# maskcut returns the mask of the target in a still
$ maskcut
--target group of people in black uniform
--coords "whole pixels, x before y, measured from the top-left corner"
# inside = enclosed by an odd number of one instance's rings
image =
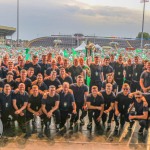
[[[102,60],[99,56],[95,56],[93,62],[88,61],[83,58],[74,58],[73,63],[59,55],[57,55],[54,60],[51,53],[46,55],[43,55],[41,61],[37,55],[32,56],[32,61],[25,61],[23,56],[18,56],[18,62],[13,63],[7,54],[4,56],[0,66],[0,108],[1,120],[5,131],[12,126],[12,122],[17,121],[20,128],[25,133],[25,138],[29,138],[31,134],[36,132],[35,122],[38,117],[40,120],[40,131],[38,137],[43,138],[43,128],[47,137],[49,134],[52,117],[55,123],[56,131],[62,130],[66,128],[66,123],[69,118],[70,122],[70,130],[77,126],[79,121],[82,127],[85,123],[84,117],[88,116],[88,120],[87,129],[91,130],[93,125],[93,120],[97,129],[103,126],[109,131],[111,128],[112,118],[115,122],[115,131],[118,131],[119,129],[124,127],[125,122],[129,122],[129,130],[132,130],[135,120],[139,121],[140,128],[138,133],[143,135],[143,131],[148,129],[148,122],[150,103],[150,61],[141,61],[137,55],[131,60],[124,61],[124,57],[120,55],[116,61],[115,56],[112,54],[106,57]],[[89,76],[90,78],[90,86],[88,87],[86,83]],[[30,127],[32,122],[32,128]]]

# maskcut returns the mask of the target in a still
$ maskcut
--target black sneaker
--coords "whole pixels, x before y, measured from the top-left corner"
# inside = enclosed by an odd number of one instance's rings
[[[130,127],[129,125],[128,130],[132,130],[133,124],[134,126],[135,121],[131,121],[133,122],[130,122]]]
[[[92,123],[90,123],[87,125],[87,129],[90,130],[92,129]]]
[[[80,124],[82,127],[85,123],[83,119],[80,120]]]
[[[142,127],[141,127],[138,132],[139,135],[142,135],[143,133],[144,128]]]

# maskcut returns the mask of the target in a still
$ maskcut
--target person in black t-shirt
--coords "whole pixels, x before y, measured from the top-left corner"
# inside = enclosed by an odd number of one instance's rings
[[[27,137],[31,136],[30,121],[31,119],[32,121],[32,129],[33,127],[32,131],[33,129],[32,133],[36,132],[37,128],[36,130],[35,120],[37,116],[38,118],[38,115],[41,119],[42,113],[41,104],[43,95],[41,95],[38,91],[38,86],[34,85],[33,87],[32,85],[32,94],[29,99],[27,107],[27,111],[26,115],[27,113],[26,117],[27,121],[29,121],[27,125],[28,126],[28,130],[26,134],[26,138],[29,138]],[[43,129],[41,126],[41,130]],[[41,136],[40,134],[37,136]],[[42,122],[41,123],[42,125]]]
[[[15,111],[14,112],[15,116],[16,114],[16,118],[17,120],[19,125],[23,132],[25,132],[26,128],[25,130],[26,116],[26,108],[28,103],[29,97],[28,93],[25,91],[25,85],[24,83],[20,83],[18,87],[19,91],[19,92],[14,95],[13,102],[13,107]]]
[[[115,131],[118,131],[119,127],[119,123],[118,118],[120,115],[120,121],[121,127],[122,129],[126,121],[129,122],[128,117],[128,110],[131,103],[132,105],[132,100],[129,96],[130,90],[130,86],[126,83],[124,84],[123,84],[122,88],[122,92],[118,93],[116,97],[115,104],[115,114],[114,119],[116,124],[115,129]]]
[[[131,92],[135,92],[137,90],[141,90],[140,84],[139,83],[141,74],[143,71],[142,67],[143,69],[143,65],[139,63],[139,58],[137,55],[134,59],[135,63],[133,65],[133,72],[131,86]]]
[[[13,72],[8,72],[6,78],[4,78],[4,79],[0,81],[0,91],[2,91],[5,85],[8,84],[10,85],[12,90],[14,90],[16,87],[16,83],[13,79],[13,74],[14,76]]]
[[[57,78],[57,72],[56,71],[52,71],[51,74],[51,76],[45,78],[44,81],[44,82],[47,86],[48,88],[50,85],[54,85],[56,88],[57,90],[61,85],[61,84],[59,80]]]
[[[24,68],[27,70],[31,67],[34,68],[34,74],[36,77],[38,73],[41,73],[41,67],[38,63],[39,59],[37,55],[34,55],[32,58],[32,62],[31,62],[27,64],[26,63]]]
[[[104,100],[103,96],[99,95],[98,88],[97,86],[93,86],[91,90],[92,90],[92,93],[87,96],[87,102],[88,112],[89,122],[87,126],[87,129],[91,130],[92,128],[92,118],[93,118],[96,125],[98,128],[100,125],[100,121],[103,114],[104,108]]]
[[[74,122],[75,124],[76,111],[76,105],[73,94],[70,93],[69,88],[69,84],[66,82],[64,82],[62,88],[63,89],[59,91],[60,99],[60,105],[59,107],[61,115],[61,119],[60,128],[65,128],[65,125],[68,115],[71,114],[70,127],[71,130]]]
[[[16,79],[16,83],[17,87],[18,87],[20,83],[24,83],[25,85],[25,91],[30,92],[32,84],[31,80],[28,78],[27,77],[27,71],[23,69],[24,70],[21,70],[20,74],[20,78],[18,78]]]
[[[48,89],[47,85],[44,83],[42,74],[40,72],[37,76],[37,81],[36,79],[33,83],[32,81],[32,85],[37,85],[39,89],[39,93],[43,95]],[[31,94],[32,89],[30,92]]]
[[[68,71],[69,74],[72,78],[73,79],[73,83],[76,83],[76,77],[79,75],[83,75],[83,70],[79,64],[79,61],[76,57],[73,62],[73,64],[69,69],[69,73]]]
[[[112,89],[113,87],[112,91],[116,94],[117,90],[117,84],[114,80],[114,74],[112,73],[108,74],[107,73],[107,78],[106,79],[102,84],[102,90],[105,90],[106,86],[107,82],[108,83],[112,84]]]
[[[113,73],[113,68],[109,65],[110,61],[110,58],[108,56],[104,58],[104,65],[102,66],[102,70],[104,78],[105,81],[106,79],[106,75],[110,73]]]
[[[29,78],[32,82],[36,80],[36,76],[34,74],[34,68],[30,67],[27,71],[27,78]]]
[[[85,124],[83,118],[84,120],[84,118],[87,114],[87,108],[85,96],[86,98],[88,94],[88,89],[87,85],[84,84],[84,80],[83,76],[79,75],[78,77],[77,75],[77,83],[75,83],[71,85],[70,84],[70,88],[73,92],[75,100],[77,113],[77,118],[76,116],[75,122],[79,121],[77,120],[80,118],[80,124],[83,125]],[[79,117],[79,113],[81,109],[82,113],[81,116]]]
[[[102,116],[103,125],[105,126],[105,124],[108,116],[107,126],[107,130],[109,130],[111,127],[111,123],[114,112],[113,109],[114,111],[115,96],[113,92],[112,91],[112,84],[108,83],[106,85],[105,91],[102,91],[102,95],[104,99],[104,112]]]
[[[110,63],[109,63],[112,68],[113,68],[114,70],[115,66],[116,63],[114,54],[111,54],[110,57]]]
[[[147,62],[146,67],[147,70],[142,72],[144,73],[141,74],[140,80],[140,83],[141,89],[145,95],[145,99],[146,98],[148,103],[148,107],[150,107],[150,62]]]
[[[93,86],[97,86],[99,91],[100,89],[101,91],[102,83],[104,80],[102,69],[102,67],[98,64],[100,63],[100,59],[99,56],[95,56],[94,61],[95,62],[90,64],[91,76],[90,88],[89,91],[91,91],[91,87]]]
[[[1,118],[4,128],[5,130],[5,128],[9,128],[10,126],[10,121],[8,117],[9,117],[10,114],[12,117],[14,116],[13,109],[12,105],[13,93],[11,90],[11,88],[9,84],[6,84],[4,87],[4,91],[0,93],[0,108]]]
[[[41,72],[44,78],[46,75],[46,71],[50,66],[50,64],[48,64],[47,59],[47,55],[42,55],[42,62],[39,63],[39,64],[41,67]]]
[[[51,123],[51,119],[53,115],[55,116],[56,120],[56,129],[58,130],[60,127],[60,114],[59,107],[60,101],[60,97],[57,93],[56,95],[56,87],[53,85],[52,84],[49,88],[49,92],[45,94],[44,95],[42,101],[42,110],[44,114],[44,123],[46,127],[45,129],[47,130],[44,130],[49,132],[50,127],[49,129],[49,127]],[[50,135],[45,134],[48,136]]]
[[[118,59],[118,63],[117,61],[114,68],[114,78],[118,86],[118,90],[120,93],[123,84],[124,72],[124,68],[122,56],[120,55]]]
[[[146,106],[143,101],[142,97],[143,97],[141,92],[139,91],[138,91],[134,93],[134,96],[133,103],[129,109],[129,111],[131,111],[133,112],[130,112],[129,119],[132,124],[130,124],[130,127],[131,129],[134,123],[133,119],[134,120],[138,120],[139,121],[139,125],[141,126],[138,133],[141,134],[143,134],[144,127],[147,131],[148,127],[148,121],[147,123],[148,115],[148,105]],[[134,106],[135,111],[134,112],[132,110]]]
[[[74,83],[73,82],[72,77],[67,74],[66,73],[65,68],[60,68],[60,75],[57,77],[58,79],[61,83],[62,85],[64,82],[68,82],[70,84]]]
[[[46,74],[46,76],[50,76],[52,71],[56,71],[58,76],[59,74],[59,69],[56,63],[56,60],[54,59],[52,59],[51,65],[48,69],[47,67]]]
[[[8,64],[8,68],[4,69],[3,70],[3,78],[6,78],[8,72],[13,72],[14,76],[13,77],[15,80],[18,76],[19,78],[19,71],[14,69],[14,65],[12,61],[9,61]]]
[[[146,67],[147,70],[142,73],[140,79],[140,85],[142,89],[142,90],[145,94],[146,92],[150,93],[150,62],[147,62]]]
[[[125,83],[129,84],[130,85],[131,85],[133,72],[133,66],[131,60],[132,59],[128,59],[127,64],[125,67],[125,79],[126,77]]]

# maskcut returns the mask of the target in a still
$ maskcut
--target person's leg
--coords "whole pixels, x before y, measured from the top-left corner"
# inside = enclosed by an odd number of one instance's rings
[[[56,129],[59,129],[60,127],[60,111],[59,110],[55,110],[57,111],[53,111],[55,112],[53,113],[55,117],[56,121]]]
[[[97,120],[100,114],[100,111],[99,110],[95,110],[94,113],[94,121],[96,126],[100,126],[100,121]]]
[[[120,123],[122,129],[125,123],[125,114],[122,114],[121,112],[120,117]]]
[[[118,131],[119,127],[119,123],[120,117],[115,115],[114,114],[115,125],[116,123],[115,128],[115,130]]]
[[[93,110],[88,110],[88,116],[89,122],[87,126],[87,129],[91,130],[92,128],[92,122],[93,114]]]
[[[83,107],[83,105],[81,109],[82,112],[80,118],[80,124],[83,125],[85,124],[84,119],[84,118],[87,114],[87,112]]]
[[[76,103],[76,109],[77,113],[75,118],[75,122],[77,122],[79,118],[79,112],[81,107],[80,104]]]
[[[143,134],[144,127],[145,128],[147,128],[147,120],[139,120],[139,125],[141,126],[139,130],[139,134]]]
[[[107,114],[105,113],[103,113],[102,118],[103,125],[105,126],[105,125],[107,118]]]
[[[65,125],[67,118],[68,115],[68,111],[60,111],[61,116],[60,127],[61,128],[63,128]]]

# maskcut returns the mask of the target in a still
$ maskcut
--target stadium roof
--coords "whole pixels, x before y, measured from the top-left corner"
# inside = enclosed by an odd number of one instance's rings
[[[0,36],[11,36],[13,33],[14,35],[14,33],[16,30],[16,28],[4,26],[0,26]]]

